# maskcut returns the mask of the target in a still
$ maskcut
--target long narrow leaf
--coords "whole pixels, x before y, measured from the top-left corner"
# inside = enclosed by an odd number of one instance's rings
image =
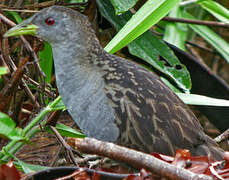
[[[43,72],[46,74],[46,77],[45,81],[49,83],[50,83],[52,74],[53,63],[52,58],[53,57],[52,54],[52,49],[50,45],[46,42],[44,44],[44,48],[43,50],[39,52],[40,64],[41,67]]]
[[[187,32],[187,25],[183,23],[174,23],[170,22],[166,24],[166,26],[165,33],[163,39],[168,42],[178,47],[183,50],[185,50],[185,43]],[[172,9],[173,10],[169,13],[169,17],[173,17],[180,18],[181,16],[181,10],[179,6],[177,5],[176,7]]]
[[[145,32],[162,18],[178,3],[179,3],[179,0],[162,0],[158,1],[152,0],[148,0],[137,12],[119,32],[105,48],[105,50],[111,53],[113,53],[117,51]]]
[[[190,27],[197,33],[201,36],[215,48],[225,59],[229,64],[229,44],[212,30],[206,26],[199,25],[195,25],[189,24]],[[184,18],[192,19],[196,19],[193,16],[186,12],[184,12],[183,15]]]
[[[210,0],[199,0],[198,3],[206,10],[214,16],[219,20],[226,23],[229,23],[229,10],[224,7],[218,3],[214,1]]]
[[[212,106],[216,106],[229,107],[229,100],[228,100],[213,98],[201,95],[193,94],[176,93],[179,97],[179,98],[183,100],[184,103],[192,105],[197,105]]]

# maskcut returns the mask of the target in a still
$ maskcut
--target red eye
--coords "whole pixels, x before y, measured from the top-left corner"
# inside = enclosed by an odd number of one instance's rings
[[[45,22],[47,25],[53,25],[55,22],[56,21],[52,18],[50,17],[46,19]]]

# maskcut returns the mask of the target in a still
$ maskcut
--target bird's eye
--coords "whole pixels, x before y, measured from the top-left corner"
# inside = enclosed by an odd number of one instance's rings
[[[46,19],[45,22],[47,25],[53,25],[55,22],[56,21],[52,18],[50,17]]]

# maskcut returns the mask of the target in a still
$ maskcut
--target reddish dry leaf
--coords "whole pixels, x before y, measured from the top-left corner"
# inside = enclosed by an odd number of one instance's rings
[[[162,158],[164,157],[159,154],[155,155],[154,153],[154,156],[169,163],[173,164],[180,167],[182,166],[187,169],[195,173],[199,174],[203,174],[213,176],[221,180],[229,179],[229,152],[225,152],[224,155],[224,161],[214,161],[209,158],[210,157],[204,156],[198,156],[192,157],[189,152],[190,151],[184,150],[178,150],[175,156],[174,161],[173,159],[171,163],[171,159],[166,156],[165,157],[167,158]]]
[[[12,161],[11,161],[6,164],[2,164],[0,167],[0,180],[20,180],[21,176],[19,172],[15,167]]]
[[[213,176],[221,180],[229,179],[229,152],[225,152],[224,155],[224,161],[214,161],[209,158],[210,157],[204,156],[191,156],[189,151],[187,150],[178,150],[174,158],[170,156],[167,156],[156,153],[151,154],[157,158],[164,161],[177,166],[179,167],[183,167],[193,172],[193,173],[202,174]]]
[[[174,157],[169,156],[157,153],[152,153],[151,155],[163,161],[170,163],[172,163],[172,162],[174,159]]]
[[[229,152],[225,152],[224,155],[224,161],[226,161],[222,163],[221,161],[217,161],[213,163],[211,163],[210,167],[209,165],[209,169],[208,173],[214,176],[218,179],[223,180],[229,179],[229,157],[228,159]]]
[[[79,170],[78,173],[74,178],[74,180],[91,180],[91,178],[86,171],[80,172],[82,170]],[[74,174],[78,172],[77,171],[75,172],[74,173]]]
[[[90,179],[95,180],[100,180],[101,175],[97,173],[93,173],[92,176],[92,178]]]
[[[122,180],[142,180],[142,178],[138,176],[132,175],[130,175],[126,178]]]

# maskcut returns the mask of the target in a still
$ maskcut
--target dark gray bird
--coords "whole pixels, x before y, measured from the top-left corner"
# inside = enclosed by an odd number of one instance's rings
[[[63,101],[72,117],[84,133],[89,137],[93,137],[100,140],[115,142],[118,144],[147,152],[158,152],[170,155],[174,155],[177,148],[189,149],[193,155],[201,155],[212,154],[213,158],[218,159],[222,157],[222,152],[213,140],[205,134],[197,119],[190,109],[154,74],[139,65],[108,53],[104,51],[88,21],[87,17],[77,12],[65,7],[57,6],[53,6],[42,10],[20,24],[14,27],[5,34],[5,37],[24,34],[32,34],[50,43],[52,47],[54,59],[57,85]]]

